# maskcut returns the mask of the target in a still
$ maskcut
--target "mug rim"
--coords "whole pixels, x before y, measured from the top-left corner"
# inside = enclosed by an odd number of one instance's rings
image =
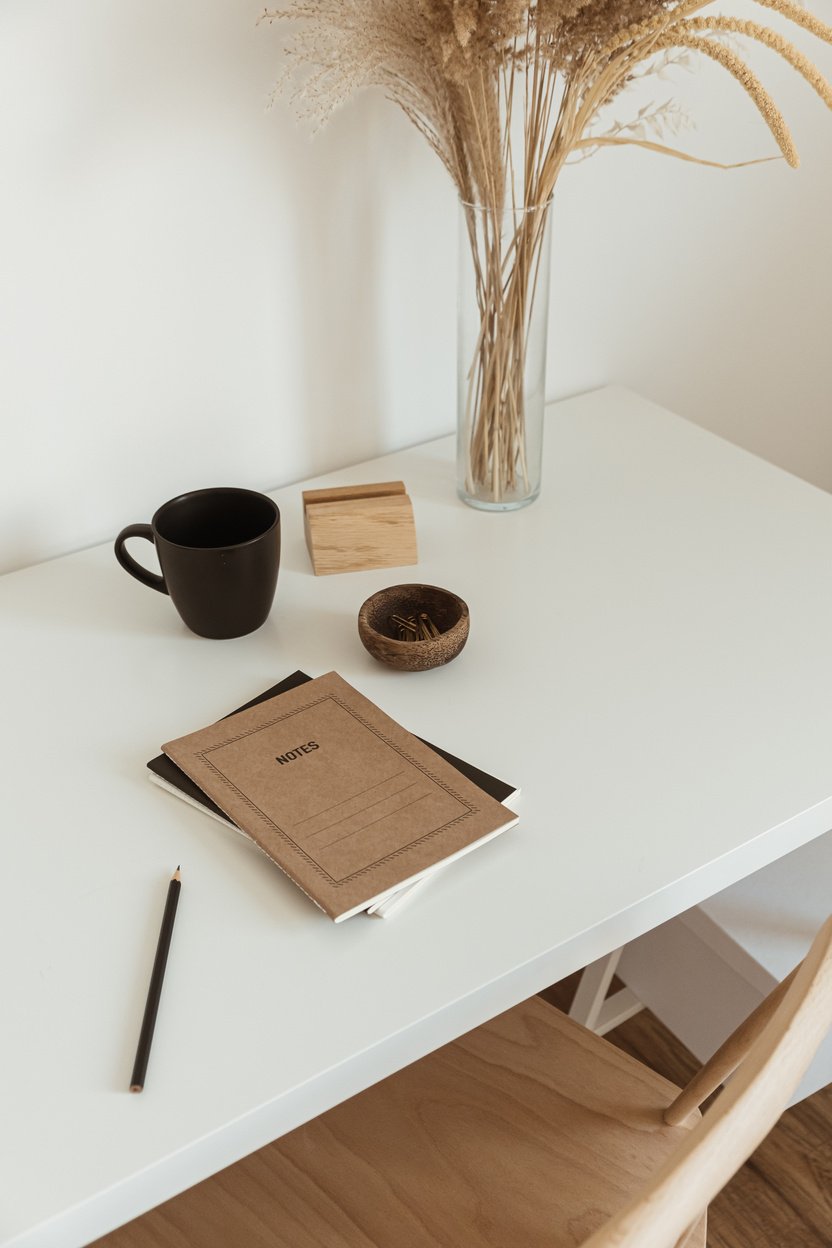
[[[242,548],[260,540],[278,526],[281,519],[279,507],[269,496],[261,492],[243,487],[225,486],[216,486],[186,491],[168,500],[157,508],[151,519],[151,527],[155,540],[159,539],[178,549],[187,550],[230,550]],[[273,509],[274,515],[271,523],[254,536],[241,542],[227,543],[213,547],[195,546],[175,541],[159,532],[158,520],[167,509],[179,503],[209,494],[242,495],[265,501]]]

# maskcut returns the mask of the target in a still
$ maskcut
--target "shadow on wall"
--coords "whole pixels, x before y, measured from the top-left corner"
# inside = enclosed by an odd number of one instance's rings
[[[381,254],[383,243],[383,185],[389,177],[389,145],[384,144],[384,101],[365,97],[353,102],[316,135],[299,125],[292,166],[298,175],[288,190],[290,209],[294,216],[294,251],[297,267],[294,288],[298,293],[298,373],[301,389],[299,419],[306,434],[309,460],[317,463],[326,447],[350,445],[348,427],[359,429],[361,446],[379,445],[382,441],[385,423],[380,382],[383,371],[381,356]]]

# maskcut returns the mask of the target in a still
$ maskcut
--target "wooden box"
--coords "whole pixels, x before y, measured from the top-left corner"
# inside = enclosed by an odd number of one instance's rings
[[[319,575],[415,564],[418,560],[412,505],[402,481],[303,491],[304,525],[307,545],[315,574]]]

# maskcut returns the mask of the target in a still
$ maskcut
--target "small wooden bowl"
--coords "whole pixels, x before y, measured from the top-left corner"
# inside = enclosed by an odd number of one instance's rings
[[[466,643],[469,632],[469,611],[465,602],[452,592],[434,586],[419,584],[401,584],[380,590],[365,601],[359,611],[358,628],[360,638],[367,651],[377,660],[404,672],[426,670],[448,663],[458,655]],[[393,631],[389,618],[395,614],[407,616],[426,611],[440,632],[440,636],[424,641],[400,641]]]

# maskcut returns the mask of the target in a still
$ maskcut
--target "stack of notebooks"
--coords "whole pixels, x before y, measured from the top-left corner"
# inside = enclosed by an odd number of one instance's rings
[[[361,912],[387,918],[432,874],[516,824],[517,816],[503,804],[517,789],[407,732],[334,672],[314,679],[298,671],[217,723],[163,745],[163,753],[148,764],[153,781],[247,836],[336,923]]]

